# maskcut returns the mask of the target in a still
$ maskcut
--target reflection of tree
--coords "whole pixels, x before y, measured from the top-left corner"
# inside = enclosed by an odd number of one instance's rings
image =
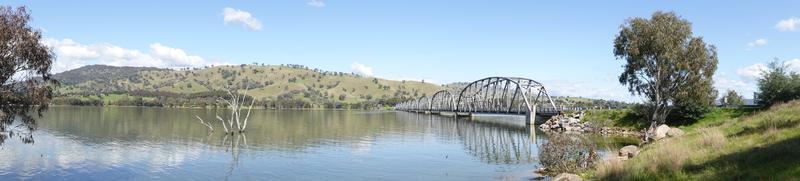
[[[253,150],[271,150],[283,152],[294,152],[323,144],[334,144],[342,146],[353,144],[366,137],[379,137],[383,134],[400,134],[431,133],[445,142],[462,143],[469,154],[489,163],[532,163],[536,153],[532,153],[531,148],[534,144],[529,127],[505,124],[453,119],[449,117],[419,114],[384,112],[312,111],[287,111],[253,110],[246,137],[236,138],[234,134],[226,137],[218,132],[209,136],[207,128],[198,123],[194,115],[213,117],[216,112],[211,110],[157,108],[131,108],[109,107],[104,108],[86,107],[54,107],[47,112],[44,120],[39,122],[42,127],[58,134],[67,134],[77,141],[99,144],[112,141],[133,142],[199,142],[218,150],[225,150],[238,155],[240,148],[234,145],[242,144]],[[328,140],[340,140],[334,142]]]
[[[226,172],[225,176],[225,180],[229,180],[233,173],[241,164],[240,156],[242,152],[248,150],[248,146],[247,141],[246,134],[243,132],[238,134],[221,134],[223,135],[218,145],[215,142],[215,138],[217,138],[214,133],[209,133],[207,137],[201,141],[205,143],[205,144],[213,146],[217,145],[220,149],[224,149],[226,153],[230,153],[231,157],[231,161]]]
[[[225,135],[222,144],[226,149],[226,152],[230,152],[232,157],[232,160],[228,170],[226,174],[225,180],[228,180],[233,174],[234,169],[240,165],[240,161],[239,159],[241,152],[240,144],[240,140],[243,140],[243,144],[245,148],[246,151],[247,147],[247,141],[245,133],[241,133],[233,136],[234,137],[236,137],[228,143],[227,141],[229,136],[228,134]]]
[[[534,141],[531,137],[530,129],[524,126],[516,127],[512,125],[488,122],[481,122],[442,116],[404,113],[399,113],[403,116],[408,118],[402,120],[413,120],[425,125],[425,130],[433,131],[441,137],[447,140],[460,140],[464,145],[465,150],[470,154],[488,163],[517,164],[524,164],[533,163],[535,159],[532,149]]]

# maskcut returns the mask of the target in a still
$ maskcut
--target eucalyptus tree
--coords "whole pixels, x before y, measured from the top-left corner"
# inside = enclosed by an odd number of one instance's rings
[[[772,106],[772,105],[793,100],[800,99],[800,73],[789,70],[789,63],[782,61],[776,60],[767,65],[768,69],[764,71],[758,81],[758,88],[760,92],[758,96],[758,104],[764,106]]]
[[[680,105],[692,100],[691,104],[708,105],[713,101],[715,92],[712,86],[713,82],[712,77],[717,67],[717,55],[715,46],[706,44],[701,37],[695,37],[692,32],[691,23],[672,12],[666,12],[656,11],[649,19],[637,17],[628,19],[620,28],[620,32],[615,38],[613,52],[616,58],[625,60],[624,70],[619,77],[619,82],[628,87],[629,92],[634,95],[644,96],[644,101],[649,109],[647,116],[650,122],[650,130],[665,122],[666,117],[674,105]]]
[[[52,77],[50,71],[54,56],[51,49],[41,42],[42,36],[41,31],[33,28],[28,24],[31,19],[30,13],[26,7],[13,8],[8,6],[0,6],[0,145],[7,138],[15,134],[21,137],[24,142],[29,143],[33,142],[31,133],[35,128],[35,121],[28,113],[32,111],[40,116],[43,111],[47,109],[49,103],[53,96],[53,86],[59,84]],[[19,126],[13,126],[15,118],[20,118]],[[28,130],[13,130],[18,128],[23,128]]]
[[[723,106],[740,106],[744,104],[744,101],[742,96],[737,93],[737,92],[732,90],[728,90],[728,92],[722,97],[720,101]]]

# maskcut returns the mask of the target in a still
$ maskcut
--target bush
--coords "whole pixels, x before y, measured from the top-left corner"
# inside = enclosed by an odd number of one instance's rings
[[[796,99],[800,99],[800,73],[789,71],[787,63],[775,61],[769,64],[768,69],[758,81],[758,87],[760,92],[758,96],[758,104],[767,107],[777,103],[786,102]]]
[[[689,125],[698,121],[696,120],[702,119],[705,114],[711,111],[712,107],[708,105],[701,104],[690,102],[683,102],[685,103],[675,105],[668,115],[665,123],[669,125],[675,126],[680,125]]]
[[[571,173],[575,173],[593,167],[594,163],[598,160],[598,156],[596,152],[596,146],[591,141],[581,137],[572,137],[565,135],[552,135],[547,142],[540,147],[539,153],[540,163],[546,168],[546,172],[552,174],[557,174],[566,172]]]
[[[699,133],[700,132],[702,137],[700,141],[701,145],[705,147],[709,147],[717,149],[721,148],[727,141],[727,139],[724,134],[719,129],[713,128],[703,128],[699,129]]]

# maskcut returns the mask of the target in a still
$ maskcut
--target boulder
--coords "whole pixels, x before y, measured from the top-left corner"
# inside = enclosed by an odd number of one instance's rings
[[[683,135],[684,133],[681,129],[675,128],[671,128],[667,131],[667,135],[671,137],[678,137]]]
[[[653,133],[653,139],[658,140],[659,140],[667,136],[667,133],[670,129],[670,127],[664,124],[662,124],[655,129]]]
[[[579,124],[580,122],[580,120],[575,118],[566,118],[567,122],[567,124]]]
[[[575,174],[567,173],[561,173],[552,179],[552,181],[582,181],[583,179],[579,176]]]
[[[635,156],[638,155],[639,151],[638,147],[634,145],[629,145],[624,147],[619,150],[619,155],[621,159],[626,160]]]

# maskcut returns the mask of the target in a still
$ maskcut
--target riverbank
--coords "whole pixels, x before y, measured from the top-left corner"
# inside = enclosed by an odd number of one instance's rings
[[[764,179],[773,180],[790,180],[800,175],[800,142],[800,100],[774,106],[766,110],[755,112],[748,110],[726,109],[716,109],[694,124],[679,127],[687,132],[684,136],[664,139],[654,143],[642,146],[639,155],[627,161],[620,161],[616,159],[608,159],[597,165],[596,170],[581,175],[602,180],[760,180]]]
[[[117,105],[77,105],[51,104],[48,106],[55,107],[121,107],[125,108],[130,107],[153,108],[164,108],[187,109],[206,109],[210,110],[217,109],[227,109],[227,107],[221,107],[223,106],[218,107],[208,106],[204,107],[174,106],[167,107],[161,106],[139,106]],[[252,110],[296,110],[319,111],[328,111],[326,110],[335,111],[393,111],[394,109],[390,107],[388,108],[364,109],[357,109],[335,108],[265,108],[261,106],[253,106]]]

